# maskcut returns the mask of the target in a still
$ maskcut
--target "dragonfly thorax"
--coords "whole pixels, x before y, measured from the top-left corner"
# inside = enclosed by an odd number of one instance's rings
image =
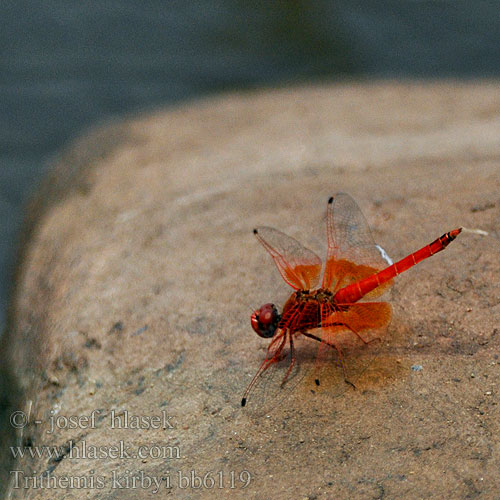
[[[306,290],[301,290],[297,291],[295,295],[295,299],[300,302],[309,302],[313,301],[319,303],[332,303],[334,295],[330,290],[324,288],[320,288],[312,291]]]

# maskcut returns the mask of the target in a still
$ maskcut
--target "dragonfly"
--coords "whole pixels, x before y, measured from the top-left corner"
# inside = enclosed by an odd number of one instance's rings
[[[242,406],[246,405],[250,394],[259,379],[266,373],[279,365],[284,358],[290,358],[279,387],[284,387],[297,361],[296,345],[298,336],[318,342],[316,365],[325,357],[325,351],[334,350],[342,368],[345,382],[354,387],[347,374],[344,352],[352,345],[366,346],[381,339],[382,334],[391,320],[392,310],[389,303],[375,300],[387,291],[396,276],[406,271],[420,262],[445,249],[460,234],[462,227],[446,233],[420,249],[395,263],[389,260],[384,250],[374,242],[367,222],[356,202],[346,193],[340,193],[328,199],[326,221],[327,253],[324,268],[320,257],[293,238],[271,227],[258,227],[253,231],[258,240],[270,255],[284,280],[294,290],[280,311],[273,303],[265,303],[251,314],[251,327],[261,338],[271,339],[265,358],[247,388],[241,401]],[[316,377],[315,383],[318,387],[321,381]],[[321,284],[320,276],[323,269]]]

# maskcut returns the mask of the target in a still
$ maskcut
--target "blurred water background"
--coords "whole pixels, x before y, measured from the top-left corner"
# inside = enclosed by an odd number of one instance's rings
[[[0,0],[0,332],[4,324],[6,305],[16,253],[16,241],[23,217],[23,205],[46,171],[53,153],[87,127],[111,117],[221,91],[323,79],[363,78],[498,77],[500,72],[500,1],[467,1],[383,0],[362,2],[354,0],[275,0],[271,1],[215,0],[85,0]]]

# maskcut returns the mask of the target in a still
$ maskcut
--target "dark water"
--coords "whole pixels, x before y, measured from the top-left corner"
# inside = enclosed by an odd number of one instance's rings
[[[108,117],[224,90],[323,78],[374,77],[498,76],[500,72],[500,2],[380,0],[376,2],[303,0],[255,1],[231,0],[144,0],[140,2],[129,0],[46,0],[42,2],[23,0],[1,0],[0,8],[0,331],[15,257],[15,240],[23,217],[22,208],[27,196],[44,174],[51,154],[85,128]]]

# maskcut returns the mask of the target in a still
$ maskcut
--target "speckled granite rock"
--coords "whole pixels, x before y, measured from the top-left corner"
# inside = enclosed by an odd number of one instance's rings
[[[7,353],[26,400],[23,408],[32,422],[18,434],[27,450],[42,450],[42,458],[19,459],[11,476],[10,498],[166,498],[210,498],[221,495],[236,498],[493,498],[500,487],[499,359],[500,85],[494,84],[348,84],[227,96],[131,120],[94,133],[65,153],[33,208],[34,220],[12,307]],[[458,225],[488,233],[464,232],[450,248],[397,279],[392,296],[394,315],[385,347],[356,391],[350,388],[334,399],[302,382],[266,416],[259,417],[249,408],[240,408],[241,395],[264,356],[267,342],[253,334],[248,320],[252,309],[267,301],[280,302],[288,293],[271,261],[250,232],[255,225],[272,225],[308,244],[313,227],[322,229],[326,199],[335,192],[348,191],[360,204],[377,240],[395,258],[400,258]],[[61,455],[49,458],[43,445],[60,447]],[[48,471],[37,484],[31,476]]]

